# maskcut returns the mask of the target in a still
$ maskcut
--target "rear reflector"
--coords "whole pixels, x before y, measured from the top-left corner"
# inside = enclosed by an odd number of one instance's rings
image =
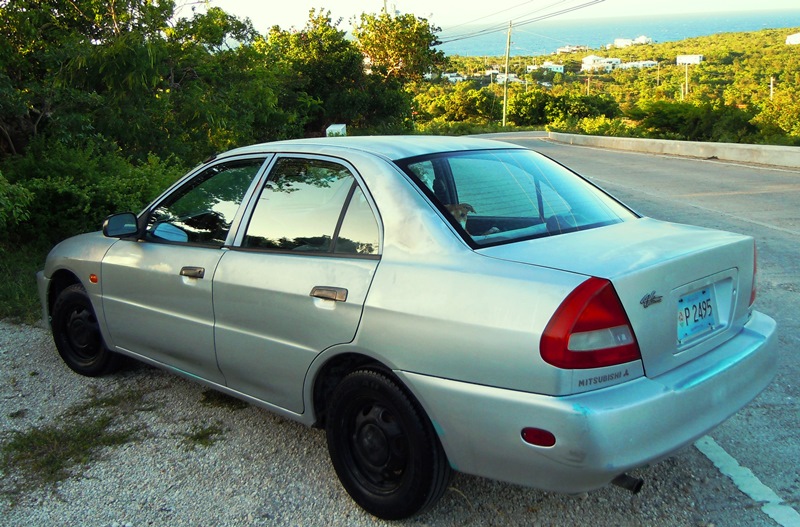
[[[551,447],[555,445],[556,441],[555,435],[548,431],[539,428],[525,427],[521,433],[522,437],[525,442],[533,445],[545,447]]]
[[[640,351],[630,323],[619,298],[610,281],[594,277],[590,277],[566,297],[549,322],[541,338],[540,351],[542,358],[550,364],[563,369],[582,369],[603,367],[621,364],[641,359]]]

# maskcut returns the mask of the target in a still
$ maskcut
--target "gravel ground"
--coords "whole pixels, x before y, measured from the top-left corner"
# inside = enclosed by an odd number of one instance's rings
[[[76,408],[84,408],[83,413],[114,411],[116,429],[134,431],[130,443],[102,449],[93,460],[73,468],[70,476],[56,484],[31,486],[27,477],[14,467],[0,467],[0,526],[167,526],[171,527],[293,525],[327,526],[334,525],[378,526],[391,524],[370,516],[355,505],[340,486],[328,459],[324,433],[226,398],[216,398],[204,387],[135,362],[119,373],[98,379],[79,377],[62,364],[47,330],[0,321],[0,441],[5,445],[18,434],[48,426],[64,427],[81,417]],[[633,472],[646,480],[644,491],[635,496],[613,486],[582,496],[563,496],[456,473],[442,500],[431,511],[403,523],[424,526],[641,526],[748,526],[775,525],[742,493],[692,446],[655,466]],[[122,402],[110,409],[84,409],[112,395],[121,395]],[[187,437],[203,429],[217,431],[207,447]]]

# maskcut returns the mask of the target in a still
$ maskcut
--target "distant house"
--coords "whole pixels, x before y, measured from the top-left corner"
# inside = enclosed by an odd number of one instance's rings
[[[704,55],[678,55],[676,59],[676,65],[693,65],[700,64],[704,59]]]
[[[653,39],[642,35],[634,39],[626,38],[618,38],[614,40],[614,43],[606,46],[606,49],[617,48],[624,48],[629,47],[635,45],[641,45],[652,44]]]
[[[528,74],[535,70],[542,69],[547,69],[553,72],[558,73],[564,73],[564,64],[556,64],[551,61],[546,61],[541,65],[529,65],[525,67]]]
[[[557,48],[556,53],[559,54],[571,54],[576,53],[581,51],[585,51],[589,49],[587,45],[580,45],[576,46],[569,45]]]
[[[786,41],[786,45],[796,45],[800,44],[800,33],[798,33],[787,36]]]
[[[644,61],[639,61],[633,62],[623,63],[618,66],[619,69],[644,68],[656,67],[659,64],[655,61],[651,60],[646,60]]]
[[[457,73],[442,73],[442,78],[446,78],[449,82],[454,83],[460,82],[465,80],[465,79],[461,74]]]
[[[517,75],[513,73],[509,73],[507,76],[504,74],[498,74],[496,77],[496,83],[503,84],[508,80],[508,83],[519,83],[523,82],[521,78],[520,80]]]
[[[586,71],[590,72],[595,71],[601,71],[610,72],[621,64],[621,59],[617,58],[607,58],[594,55],[590,55],[582,59],[581,71]]]

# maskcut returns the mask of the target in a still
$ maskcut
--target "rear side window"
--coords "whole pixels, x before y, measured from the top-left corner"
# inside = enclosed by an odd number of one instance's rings
[[[443,213],[456,225],[472,244],[479,246],[553,235],[612,224],[636,217],[632,212],[572,172],[550,159],[528,150],[487,150],[455,153],[401,161],[397,164],[410,175]]]
[[[330,161],[300,158],[283,158],[278,160],[260,193],[245,234],[242,247],[249,248],[316,254],[331,254],[377,256],[379,249],[379,230],[374,214],[354,177],[347,167]]]

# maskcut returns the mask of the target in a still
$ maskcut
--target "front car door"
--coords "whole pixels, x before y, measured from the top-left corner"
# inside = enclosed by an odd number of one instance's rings
[[[313,156],[277,158],[264,185],[255,194],[232,248],[220,262],[214,280],[217,360],[230,388],[296,413],[303,413],[303,382],[309,366],[317,354],[330,346],[353,341],[367,293],[379,261],[381,232],[373,208],[352,167],[342,162]]]
[[[110,248],[102,264],[103,307],[113,345],[118,350],[138,355],[192,375],[222,384],[224,380],[216,364],[213,335],[214,315],[212,303],[212,280],[233,227],[241,216],[240,205],[256,186],[256,178],[265,162],[265,156],[217,162],[205,168],[156,202],[145,214],[146,230],[142,240],[119,240]]]

